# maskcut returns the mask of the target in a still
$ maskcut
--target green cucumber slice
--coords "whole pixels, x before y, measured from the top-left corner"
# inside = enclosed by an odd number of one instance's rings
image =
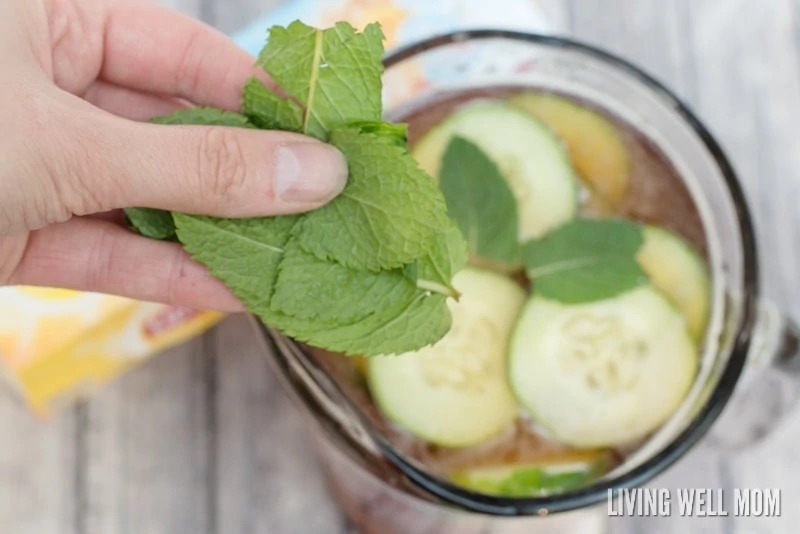
[[[473,142],[494,161],[507,180],[518,201],[520,243],[537,237],[575,217],[578,203],[578,182],[564,145],[551,129],[525,111],[501,101],[480,101],[459,109],[414,144],[410,153],[430,175],[438,179],[442,158],[449,142],[454,135],[459,135]]]
[[[612,466],[611,455],[606,452],[587,451],[567,457],[560,457],[538,461],[534,463],[524,463],[476,468],[457,473],[450,478],[453,482],[464,487],[484,494],[511,497],[526,497],[541,496],[566,492],[588,485],[609,470]]]
[[[525,301],[525,292],[513,281],[501,275],[467,267],[454,276],[454,287],[462,293],[459,301],[447,301],[454,319],[452,328],[438,343],[415,352],[400,355],[371,358],[368,363],[368,382],[376,402],[386,417],[421,439],[444,446],[461,447],[479,443],[503,431],[517,417],[518,409],[506,379],[506,359],[508,340],[516,318]]]
[[[683,313],[693,337],[697,340],[701,339],[705,331],[710,313],[710,280],[705,262],[687,241],[666,229],[649,226],[644,229],[644,243],[637,256],[637,260],[647,274],[653,285],[657,288]]]
[[[682,315],[652,286],[648,285],[606,300],[585,304],[565,305],[534,295],[526,305],[515,328],[510,348],[509,373],[511,385],[520,403],[539,424],[561,442],[578,447],[591,448],[630,444],[646,436],[665,422],[681,404],[695,377],[698,364],[697,349]]]

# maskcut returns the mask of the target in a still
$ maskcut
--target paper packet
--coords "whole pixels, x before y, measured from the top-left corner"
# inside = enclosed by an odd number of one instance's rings
[[[223,318],[223,314],[139,301],[113,296],[59,289],[17,286],[0,288],[0,373],[35,413],[46,416],[58,408],[87,395],[127,370],[166,349],[181,343],[205,331]]]

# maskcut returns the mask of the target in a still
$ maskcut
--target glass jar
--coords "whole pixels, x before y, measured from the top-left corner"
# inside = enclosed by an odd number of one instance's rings
[[[507,498],[477,494],[449,483],[403,455],[308,354],[290,339],[254,320],[284,386],[314,424],[319,449],[334,496],[363,534],[494,534],[604,531],[608,491],[641,486],[679,460],[706,434],[727,406],[735,404],[708,438],[721,447],[744,447],[766,434],[798,398],[794,380],[784,379],[798,370],[798,329],[770,304],[760,299],[758,284],[758,255],[749,211],[738,179],[719,145],[691,111],[665,87],[638,68],[601,50],[562,38],[497,30],[477,30],[437,36],[396,51],[385,59],[384,97],[388,120],[448,91],[510,85],[553,90],[605,109],[629,123],[664,153],[683,179],[701,217],[706,236],[713,289],[712,312],[697,378],[679,411],[620,466],[591,485],[566,493],[536,498]]]

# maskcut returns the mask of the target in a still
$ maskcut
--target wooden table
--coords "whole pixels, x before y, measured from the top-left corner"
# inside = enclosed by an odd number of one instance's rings
[[[284,396],[256,346],[245,319],[232,318],[213,331],[127,375],[88,402],[47,423],[37,422],[15,403],[0,395],[0,534],[337,534],[351,531],[325,492],[304,423]],[[729,152],[749,195],[763,255],[763,280],[766,294],[800,317],[800,111],[800,0],[540,0],[541,5],[564,33],[603,47],[634,61],[667,83],[696,109]],[[614,532],[641,533],[787,534],[797,532],[800,514],[800,412],[796,412],[783,427],[758,448],[733,456],[724,456],[701,446],[651,486],[698,488],[782,488],[783,517],[770,519],[652,518],[614,521]],[[229,32],[268,10],[276,0],[161,0]]]

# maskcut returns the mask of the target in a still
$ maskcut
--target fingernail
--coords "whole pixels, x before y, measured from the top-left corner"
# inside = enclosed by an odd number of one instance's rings
[[[325,202],[330,200],[340,193],[346,184],[348,172],[347,163],[341,152],[329,145],[321,143],[298,143],[278,146],[275,163],[275,195],[281,200],[288,203]]]

